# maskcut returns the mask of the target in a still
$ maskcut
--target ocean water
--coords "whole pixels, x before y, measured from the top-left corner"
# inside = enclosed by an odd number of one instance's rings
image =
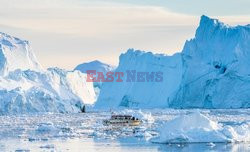
[[[156,138],[159,134],[157,127],[166,122],[180,115],[190,113],[194,110],[155,109],[153,110],[123,110],[123,113],[129,113],[137,116],[144,121],[140,127],[115,127],[105,126],[101,123],[104,119],[108,119],[111,115],[111,112],[93,112],[81,114],[37,114],[0,116],[0,151],[54,151],[93,152],[97,151],[104,152],[136,152],[140,151],[147,152],[188,151],[227,151],[238,152],[250,151],[250,142],[230,143],[200,143],[164,144],[152,143],[151,139]],[[237,110],[199,110],[199,111],[213,120],[217,121],[222,124],[232,126],[250,122],[250,109],[239,109]]]

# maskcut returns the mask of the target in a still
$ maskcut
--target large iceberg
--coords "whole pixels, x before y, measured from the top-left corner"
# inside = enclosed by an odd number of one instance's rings
[[[162,108],[166,107],[183,108],[250,108],[250,72],[249,68],[250,64],[250,25],[233,27],[220,22],[216,19],[212,19],[206,16],[202,16],[194,38],[186,42],[183,51],[172,56],[154,54],[141,51],[130,50],[120,56],[120,63],[116,70],[119,72],[126,72],[126,70],[133,70],[145,72],[158,71],[163,71],[163,82],[125,82],[121,83],[116,82],[106,83],[103,86],[96,104],[97,108],[133,107],[146,108]]]
[[[172,102],[171,107],[196,108],[250,108],[250,96],[249,92],[250,88],[250,46],[250,25],[233,27],[224,24],[215,19],[211,19],[205,16],[201,17],[200,25],[196,32],[195,38],[187,41],[182,52],[183,73],[181,85],[178,92]]]
[[[21,113],[44,112],[80,112],[84,104],[92,104],[96,99],[92,82],[86,82],[87,75],[77,71],[67,71],[57,68],[50,68],[47,70],[42,69],[39,63],[36,59],[27,41],[12,37],[6,34],[1,33],[0,45],[1,47],[0,52],[1,56],[0,63],[1,61],[0,72],[1,70],[0,79],[0,114],[14,114]]]
[[[116,81],[104,83],[98,99],[96,103],[95,107],[100,108],[113,108],[121,106],[123,107],[144,108],[149,108],[168,107],[171,98],[178,89],[181,81],[182,75],[182,71],[181,54],[176,54],[172,56],[169,56],[161,54],[153,54],[150,52],[147,53],[142,51],[137,50],[129,49],[126,53],[121,55],[119,65],[114,72],[124,72],[123,82],[116,82]],[[157,82],[151,80],[143,82],[133,81],[128,83],[127,80],[128,72],[133,72],[133,71],[137,72],[150,73],[163,72],[163,81]]]

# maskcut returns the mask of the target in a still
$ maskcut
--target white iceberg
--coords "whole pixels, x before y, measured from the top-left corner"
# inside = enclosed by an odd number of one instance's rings
[[[186,42],[182,54],[183,71],[181,84],[177,93],[170,105],[172,107],[181,108],[250,108],[250,96],[248,91],[250,88],[250,77],[249,79],[250,72],[249,68],[250,64],[250,25],[232,27],[221,22],[216,19],[212,19],[202,15],[200,23],[194,38]]]
[[[86,82],[87,75],[77,71],[67,71],[57,68],[50,68],[47,70],[42,69],[39,63],[36,59],[27,41],[10,36],[6,34],[0,33],[0,114],[16,114],[23,113],[46,112],[80,112],[84,104],[93,104],[96,98],[92,82]]]
[[[250,140],[250,125],[249,123],[238,125],[240,126],[224,126],[221,124],[217,122],[212,120],[206,116],[198,112],[195,112],[188,115],[183,115],[176,118],[167,122],[162,126],[158,128],[159,132],[159,137],[156,138],[152,140],[153,142],[162,143],[220,143],[241,142],[249,142]]]
[[[116,67],[105,63],[101,63],[103,62],[96,60],[94,61],[88,62],[77,65],[74,70],[77,70],[85,74],[87,74],[87,71],[90,70],[95,70],[97,72],[102,72],[105,76],[107,72],[110,72],[114,70],[115,68]],[[97,98],[99,95],[100,91],[102,87],[103,82],[93,82],[95,93]]]
[[[83,63],[76,66],[74,70],[77,70],[83,73],[87,73],[88,70],[96,70],[98,72],[106,73],[110,71],[112,71],[116,68],[114,66],[107,64],[100,62],[102,61],[94,60],[96,61],[92,61],[87,63]]]
[[[150,52],[146,52],[138,50],[130,49],[125,53],[120,55],[120,60],[119,65],[114,72],[124,72],[123,82],[108,82],[103,84],[102,89],[99,96],[95,106],[97,108],[115,108],[119,107],[134,108],[163,108],[169,106],[169,102],[171,98],[175,93],[178,89],[181,81],[182,75],[182,71],[181,54],[176,54],[172,56],[168,56],[163,54],[154,54]],[[154,79],[147,80],[144,76],[146,82],[139,82],[136,80],[132,82],[127,82],[128,75],[128,71],[142,72],[151,74],[155,74],[159,72],[163,72],[163,81],[159,82],[154,81]],[[156,79],[156,75],[152,76]]]

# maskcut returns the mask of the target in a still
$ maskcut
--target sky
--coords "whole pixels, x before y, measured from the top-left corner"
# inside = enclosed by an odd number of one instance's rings
[[[199,24],[200,16],[204,14],[213,18],[217,18],[222,21],[231,25],[246,24],[250,24],[250,1],[248,0],[187,0],[96,0],[0,0],[0,31],[29,41],[40,63],[46,68],[55,66],[70,70],[74,69],[78,64],[95,60],[99,60],[108,64],[117,65],[119,61],[119,55],[128,49],[132,48],[171,55],[182,50],[185,41],[194,37],[196,28]]]

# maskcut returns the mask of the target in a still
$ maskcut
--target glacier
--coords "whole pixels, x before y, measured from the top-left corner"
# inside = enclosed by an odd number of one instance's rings
[[[1,56],[0,61],[0,114],[11,114],[28,113],[51,112],[61,113],[74,112],[72,113],[80,112],[84,104],[93,104],[96,98],[92,82],[86,82],[87,75],[77,71],[67,71],[62,69],[56,68],[43,69],[37,60],[28,42],[29,41],[19,39],[3,33],[0,33],[0,52]]]
[[[98,99],[95,106],[97,108],[115,108],[119,107],[134,108],[220,108],[250,108],[250,97],[249,93],[250,85],[249,69],[250,61],[250,25],[240,26],[230,26],[223,23],[216,19],[212,19],[203,15],[201,19],[194,38],[186,42],[181,53],[177,53],[171,56],[155,54],[138,50],[129,49],[126,53],[120,56],[119,65],[115,71],[124,72],[127,70],[133,70],[146,72],[159,71],[163,71],[163,82],[121,82],[123,83],[112,82],[104,83]]]

